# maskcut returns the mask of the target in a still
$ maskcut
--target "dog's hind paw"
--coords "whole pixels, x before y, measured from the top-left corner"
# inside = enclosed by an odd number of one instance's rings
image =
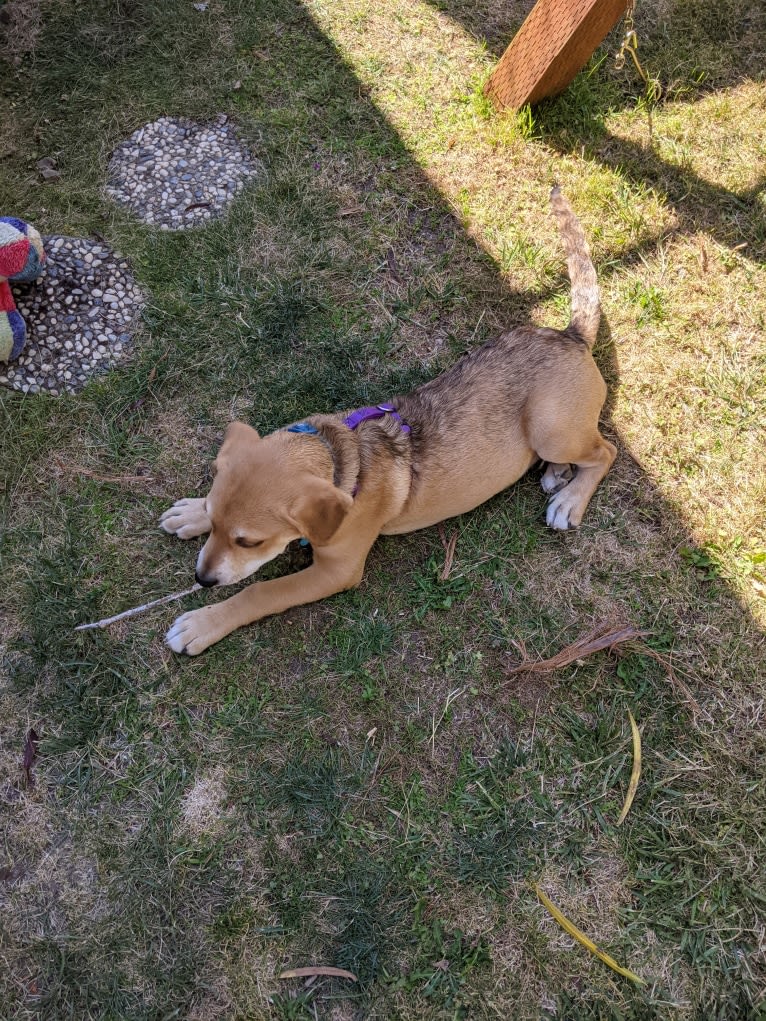
[[[544,492],[552,496],[564,488],[574,477],[577,469],[571,464],[565,464],[549,463],[541,478],[540,483]]]
[[[199,498],[185,498],[178,501],[160,517],[159,526],[165,531],[182,539],[190,539],[209,532],[211,528],[211,522],[205,510],[205,499]]]

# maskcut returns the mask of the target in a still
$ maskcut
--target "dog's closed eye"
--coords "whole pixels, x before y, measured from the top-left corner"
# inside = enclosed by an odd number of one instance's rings
[[[251,540],[241,536],[236,538],[235,542],[240,547],[253,549],[263,545],[263,540]]]

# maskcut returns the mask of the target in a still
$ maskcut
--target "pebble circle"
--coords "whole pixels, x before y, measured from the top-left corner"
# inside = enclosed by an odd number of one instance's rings
[[[128,208],[142,221],[163,230],[177,230],[201,225],[222,214],[249,179],[260,174],[260,166],[239,140],[226,115],[220,114],[213,123],[206,124],[179,118],[163,117],[140,128],[114,150],[108,168],[107,195]]]
[[[27,325],[27,343],[19,358],[10,364],[0,363],[0,384],[25,393],[47,393],[54,395],[81,390],[88,380],[113,368],[131,353],[133,329],[145,299],[130,272],[128,262],[102,242],[81,238],[51,236],[43,238],[47,259],[45,274],[30,284],[10,284],[15,302]]]

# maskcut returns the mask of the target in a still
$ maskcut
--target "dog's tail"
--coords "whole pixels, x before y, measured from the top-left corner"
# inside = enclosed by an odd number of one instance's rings
[[[551,193],[551,203],[565,245],[568,271],[571,283],[571,317],[569,330],[575,332],[590,347],[594,345],[599,325],[601,312],[598,283],[586,238],[580,223],[559,187],[555,186]]]

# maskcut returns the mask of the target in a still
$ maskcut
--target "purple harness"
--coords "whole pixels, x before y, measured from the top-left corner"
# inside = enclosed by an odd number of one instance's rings
[[[380,418],[389,413],[400,425],[402,433],[408,434],[411,432],[411,428],[401,417],[391,403],[383,403],[376,406],[370,406],[359,409],[353,412],[343,420],[345,425],[352,430],[365,421]]]

